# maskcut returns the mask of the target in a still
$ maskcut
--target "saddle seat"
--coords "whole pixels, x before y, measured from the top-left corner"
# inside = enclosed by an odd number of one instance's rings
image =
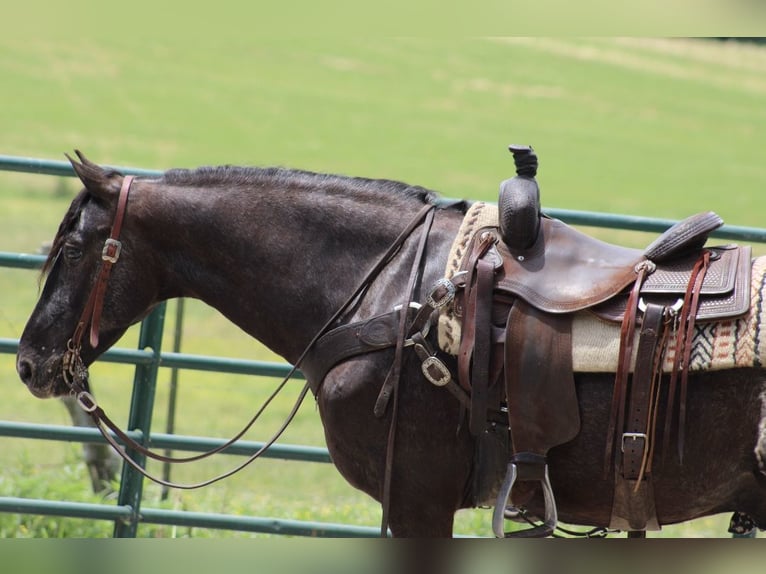
[[[614,296],[635,280],[636,276],[635,266],[645,258],[641,250],[612,245],[591,237],[556,219],[541,217],[538,236],[529,248],[511,250],[504,242],[498,241],[497,236],[484,257],[495,267],[495,291],[522,298],[535,308],[548,313],[568,313],[591,307],[603,302]],[[494,229],[488,228],[476,234],[469,251],[480,241],[484,233],[497,234]],[[461,282],[459,275],[456,284]]]
[[[669,229],[644,250],[611,244],[585,234],[559,220],[542,215],[539,234],[530,249],[511,249],[500,240],[497,227],[487,226],[476,231],[466,249],[467,255],[450,280],[460,289],[465,287],[470,254],[488,233],[493,237],[492,244],[483,256],[494,266],[494,298],[499,301],[520,298],[541,312],[559,314],[587,310],[606,320],[618,322],[624,318],[628,295],[626,289],[636,281],[639,263],[651,261],[651,271],[642,283],[640,293],[645,299],[675,303],[687,290],[689,277],[700,252],[699,247],[689,248],[722,224],[722,220],[714,212],[705,212],[687,218]],[[749,309],[750,298],[746,290],[750,260],[748,246],[724,245],[709,248],[711,260],[701,288],[700,320],[712,320],[741,315]],[[680,244],[675,230],[692,225],[698,231],[692,236],[685,232],[686,241]],[[451,310],[460,318],[464,303],[460,290]],[[657,245],[664,246],[661,257],[656,257]],[[673,246],[673,252],[667,249],[668,244]]]

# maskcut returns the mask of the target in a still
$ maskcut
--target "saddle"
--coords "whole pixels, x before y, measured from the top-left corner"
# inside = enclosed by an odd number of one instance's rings
[[[658,528],[651,484],[651,465],[655,444],[659,382],[666,353],[672,341],[675,347],[664,436],[667,447],[674,417],[674,400],[678,394],[677,427],[679,458],[683,452],[686,387],[693,334],[696,323],[740,316],[750,309],[750,253],[748,247],[728,246],[704,248],[708,235],[724,223],[713,211],[696,214],[674,225],[643,250],[612,245],[589,236],[540,212],[539,189],[535,181],[537,160],[531,147],[509,146],[517,164],[517,176],[502,183],[498,205],[499,221],[478,229],[469,242],[456,273],[448,281],[455,294],[449,309],[462,326],[458,354],[458,383],[470,396],[469,429],[477,438],[487,432],[487,413],[506,401],[511,439],[511,455],[495,506],[492,527],[498,537],[534,537],[551,535],[558,519],[546,461],[548,450],[571,440],[579,433],[580,421],[572,364],[571,322],[575,312],[587,310],[602,319],[620,324],[620,347],[604,463],[604,474],[614,473],[615,495],[610,527],[635,532]],[[508,533],[503,531],[514,484],[521,481],[539,481],[545,500],[544,524],[530,529]]]

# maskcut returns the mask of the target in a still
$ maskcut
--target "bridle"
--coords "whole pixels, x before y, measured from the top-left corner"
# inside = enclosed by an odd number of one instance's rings
[[[184,463],[200,460],[223,451],[232,445],[248,431],[275,397],[280,393],[320,338],[328,331],[367,288],[398,252],[405,241],[419,224],[425,221],[419,252],[413,265],[413,274],[421,265],[424,241],[428,236],[436,205],[425,204],[370,270],[353,293],[316,334],[281,382],[242,430],[226,442],[204,453],[187,457],[170,457],[156,453],[134,440],[107,416],[87,387],[88,372],[81,358],[82,339],[87,328],[90,327],[89,341],[94,350],[98,345],[100,323],[105,294],[112,268],[119,260],[122,249],[120,235],[127,208],[128,199],[134,176],[129,175],[124,177],[111,230],[102,250],[101,265],[82,313],[72,336],[69,340],[62,361],[63,378],[80,407],[89,415],[104,438],[125,461],[141,474],[156,483],[177,489],[195,489],[209,485],[232,475],[241,470],[261,456],[282,434],[293,419],[311,387],[307,381],[287,417],[273,436],[243,462],[229,471],[202,482],[191,484],[174,483],[157,477],[149,473],[127,453],[107,429],[111,431],[128,448],[152,459],[168,463]],[[401,333],[402,343],[406,334],[403,323]]]
[[[99,338],[99,329],[105,294],[112,267],[118,262],[122,248],[122,244],[119,239],[126,210],[128,197],[134,177],[129,175],[124,178],[120,191],[117,208],[110,233],[103,247],[101,257],[101,265],[88,299],[72,336],[67,343],[67,350],[64,355],[63,364],[63,373],[65,382],[71,387],[74,382],[83,377],[85,368],[80,357],[82,341],[86,328],[90,325],[89,342],[94,349],[98,346]]]

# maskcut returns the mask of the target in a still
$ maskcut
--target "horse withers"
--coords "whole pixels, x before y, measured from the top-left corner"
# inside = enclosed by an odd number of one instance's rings
[[[166,171],[160,178],[128,178],[80,157],[71,163],[84,185],[63,218],[45,266],[46,284],[20,339],[17,373],[35,397],[45,398],[70,393],[73,380],[87,380],[86,368],[162,300],[190,296],[204,301],[288,361],[299,366],[320,332],[352,324],[367,325],[364,352],[353,352],[316,370],[310,367],[323,362],[310,355],[304,372],[315,394],[332,460],[347,482],[385,504],[385,521],[395,536],[451,536],[456,510],[486,504],[503,482],[508,440],[500,403],[488,410],[498,441],[472,434],[467,417],[466,390],[446,383],[440,372],[456,373],[457,359],[439,349],[434,315],[423,318],[415,308],[427,298],[447,267],[449,253],[465,215],[466,205],[443,205],[435,192],[399,182],[321,174],[289,169],[224,167]],[[655,465],[651,476],[658,524],[671,524],[725,511],[746,512],[760,528],[766,527],[766,477],[762,474],[766,445],[766,380],[760,365],[690,373],[684,462],[673,456]],[[581,425],[575,438],[550,450],[547,460],[559,518],[569,524],[608,526],[614,498],[614,476],[604,474],[603,459],[615,374],[579,371],[573,375]],[[514,487],[513,503],[540,517],[545,512],[541,488],[524,482]],[[429,349],[429,369],[416,350]],[[413,334],[408,326],[411,319],[424,327]],[[114,238],[115,218],[119,221],[119,238]]]

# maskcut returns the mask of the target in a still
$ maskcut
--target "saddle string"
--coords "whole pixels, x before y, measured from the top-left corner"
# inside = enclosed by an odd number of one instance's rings
[[[98,405],[94,397],[82,384],[88,375],[80,357],[81,347],[81,338],[88,323],[91,322],[91,343],[98,343],[98,322],[111,266],[116,263],[120,252],[119,234],[133,177],[126,176],[122,185],[116,218],[110,236],[105,243],[102,266],[88,301],[73,336],[68,342],[62,365],[63,377],[83,410],[88,413],[105,439],[123,459],[150,480],[164,486],[185,489],[200,488],[232,475],[251,463],[279,438],[295,416],[310,387],[307,381],[288,416],[279,429],[264,446],[236,468],[204,482],[188,485],[169,482],[151,475],[124,452],[120,445],[103,429],[104,424],[123,441],[126,446],[150,458],[164,462],[180,463],[200,460],[225,450],[242,437],[253,425],[268,405],[281,391],[297,370],[300,364],[322,335],[328,330],[371,283],[399,250],[406,239],[428,213],[437,207],[432,204],[425,205],[369,271],[355,291],[314,336],[283,380],[242,430],[225,443],[204,453],[188,457],[168,457],[154,452],[132,439],[115,424]],[[100,311],[88,318],[94,308]]]
[[[650,392],[650,398],[647,429],[650,429],[648,435],[651,439],[644,450],[641,466],[634,489],[637,491],[645,474],[651,473],[656,443],[656,430],[659,408],[659,403],[662,392],[662,384],[663,366],[667,352],[668,342],[670,331],[669,324],[675,322],[675,316],[666,314],[665,321],[656,351],[656,356],[653,363],[653,371]]]
[[[703,282],[710,262],[711,254],[710,250],[704,250],[693,267],[686,292],[677,330],[675,352],[668,393],[668,404],[663,437],[663,455],[669,450],[670,434],[674,411],[674,402],[680,370],[680,384],[678,432],[678,440],[677,445],[679,461],[683,462],[683,449],[685,434],[686,400],[688,376],[696,317],[700,302],[699,298]]]

